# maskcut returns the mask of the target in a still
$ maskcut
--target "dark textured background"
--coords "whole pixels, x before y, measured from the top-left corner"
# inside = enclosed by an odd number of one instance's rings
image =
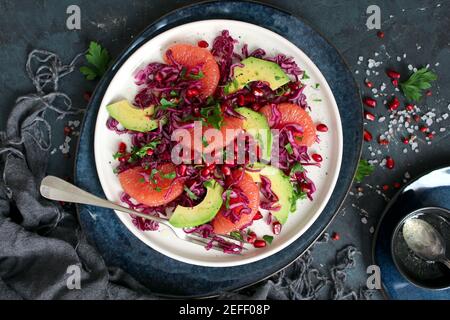
[[[429,64],[440,76],[432,95],[420,103],[422,111],[433,108],[438,116],[450,111],[450,74],[450,39],[448,33],[450,29],[450,1],[313,1],[280,1],[261,1],[274,5],[304,19],[333,43],[342,54],[353,71],[359,70],[355,77],[364,95],[370,93],[363,83],[368,57],[374,58],[374,52],[387,52],[393,57],[406,55],[399,63],[394,57],[388,61],[385,55],[373,59],[386,61],[378,70],[381,74],[369,77],[374,83],[389,82],[382,71],[389,66],[405,73],[408,65],[420,66]],[[1,102],[0,130],[4,129],[7,114],[19,95],[29,93],[32,87],[24,71],[27,54],[34,48],[46,49],[58,53],[66,63],[76,54],[85,50],[90,40],[97,40],[108,48],[113,58],[126,47],[130,40],[151,22],[172,10],[196,2],[192,1],[118,1],[114,0],[88,1],[64,1],[1,0],[0,5],[0,92]],[[372,141],[373,150],[380,150],[382,154],[371,155],[367,143],[363,149],[363,159],[380,159],[390,154],[396,161],[396,169],[390,170],[377,166],[375,173],[363,182],[363,195],[350,195],[328,231],[340,233],[340,240],[316,246],[313,254],[317,266],[327,274],[327,264],[334,262],[336,250],[350,243],[355,244],[362,253],[355,268],[349,275],[349,286],[355,289],[365,285],[365,269],[371,262],[372,227],[375,227],[386,202],[396,192],[392,186],[394,182],[404,183],[406,171],[413,177],[438,166],[450,163],[449,119],[432,126],[438,133],[430,145],[422,138],[419,143],[420,152],[403,153],[404,146],[398,139],[385,148]],[[63,89],[72,97],[75,106],[84,106],[83,92],[93,90],[95,83],[86,82],[79,73],[75,73],[64,81]],[[377,38],[376,31],[366,29],[366,7],[371,4],[378,4],[381,9],[384,39]],[[62,176],[72,176],[72,157],[66,158],[58,149],[52,157],[50,172]],[[80,5],[82,17],[82,29],[77,31],[66,30],[66,7],[72,4]],[[56,149],[62,143],[65,120],[55,124],[53,145]],[[387,122],[368,123],[367,128],[375,137],[387,130]],[[386,117],[388,113],[379,106],[375,113]],[[390,190],[377,192],[383,184],[389,184]],[[363,63],[357,64],[359,56],[365,57]],[[447,127],[446,132],[438,132],[441,127]],[[360,220],[367,215],[367,224]],[[72,141],[71,154],[76,149]]]

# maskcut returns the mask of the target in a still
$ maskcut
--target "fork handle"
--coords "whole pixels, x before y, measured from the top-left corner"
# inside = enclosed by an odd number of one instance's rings
[[[43,197],[52,200],[75,203],[81,204],[92,205],[115,210],[138,216],[144,219],[151,220],[171,227],[166,219],[150,215],[143,214],[134,210],[118,205],[110,201],[103,199],[83,190],[68,182],[59,178],[52,176],[46,176],[42,181],[40,187],[40,192]]]

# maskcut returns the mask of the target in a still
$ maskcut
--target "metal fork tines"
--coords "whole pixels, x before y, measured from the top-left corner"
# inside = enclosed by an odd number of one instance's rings
[[[244,246],[245,243],[226,235],[211,235],[205,238],[198,234],[188,233],[181,229],[173,227],[169,222],[168,219],[145,214],[116,204],[110,201],[100,198],[81,189],[59,178],[52,176],[47,176],[42,180],[40,188],[41,195],[46,198],[52,200],[67,202],[97,206],[111,209],[157,222],[165,226],[172,231],[175,236],[181,240],[196,244],[203,247],[207,246],[215,250],[224,252],[224,247],[216,243],[209,243],[216,237],[221,239],[234,245],[238,245],[242,248],[241,252],[235,254],[240,254],[243,250],[247,250]]]

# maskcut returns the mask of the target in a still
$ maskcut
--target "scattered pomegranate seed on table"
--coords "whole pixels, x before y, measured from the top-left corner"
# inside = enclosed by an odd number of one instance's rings
[[[394,188],[398,188],[397,189],[401,187],[401,184],[399,182],[395,182],[394,184]]]
[[[339,233],[335,232],[333,232],[331,238],[334,242],[335,241],[340,240],[340,236]]]
[[[427,138],[432,139],[434,137],[433,132],[432,134],[431,132],[427,134]]]
[[[366,120],[373,121],[375,120],[375,115],[367,111],[364,111],[364,117]]]
[[[414,106],[411,104],[407,104],[405,107],[406,110],[409,111],[413,111],[414,110]]]
[[[386,191],[389,189],[389,185],[386,184],[382,186],[382,188],[385,192]]]
[[[398,87],[399,81],[398,83],[398,79],[394,79],[390,82],[394,85],[392,86]]]
[[[64,129],[64,135],[67,136],[71,134],[72,130],[69,126],[65,126]]]
[[[84,91],[83,97],[85,101],[89,102],[92,96],[92,93],[88,91],[86,91],[85,93]]]
[[[376,100],[375,100],[371,98],[367,97],[363,99],[363,103],[367,106],[373,108],[375,108],[377,103]]]
[[[402,140],[403,143],[407,145],[408,143],[409,145],[409,139],[406,137],[405,136]]]
[[[427,90],[426,92],[426,96],[432,96],[432,91],[431,90]]]
[[[389,144],[389,140],[387,139],[381,139],[381,137],[378,141],[379,144],[382,145],[387,145]]]
[[[372,88],[373,87],[373,83],[370,81],[366,79],[365,81],[365,85],[369,88]]]
[[[416,115],[413,116],[415,122],[419,122],[420,120],[420,116],[416,114]]]
[[[419,130],[424,133],[428,131],[428,128],[425,126],[420,126]]]
[[[386,72],[388,76],[388,77],[392,79],[400,79],[400,73],[398,73],[398,72],[391,69],[390,69]]]
[[[372,139],[372,134],[368,131],[364,129],[363,137],[366,142],[370,142]]]
[[[398,98],[394,96],[394,98],[388,103],[388,107],[390,111],[394,111],[399,108],[400,102]]]
[[[386,167],[389,169],[393,169],[395,165],[395,163],[392,157],[388,156],[386,158]]]

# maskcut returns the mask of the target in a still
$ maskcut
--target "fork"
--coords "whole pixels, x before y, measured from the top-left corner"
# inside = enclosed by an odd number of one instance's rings
[[[136,216],[148,220],[155,221],[171,230],[176,237],[182,240],[204,247],[208,245],[213,238],[213,236],[221,238],[222,240],[235,245],[239,245],[243,250],[247,250],[243,245],[244,242],[230,236],[220,235],[211,235],[205,238],[194,233],[187,233],[182,229],[173,227],[166,218],[149,215],[118,205],[115,203],[98,197],[81,189],[66,181],[54,176],[46,176],[42,181],[40,187],[40,192],[43,197],[52,200],[67,202],[90,205],[111,209],[124,213]],[[217,250],[223,252],[223,247],[214,243],[213,242],[211,249]]]

